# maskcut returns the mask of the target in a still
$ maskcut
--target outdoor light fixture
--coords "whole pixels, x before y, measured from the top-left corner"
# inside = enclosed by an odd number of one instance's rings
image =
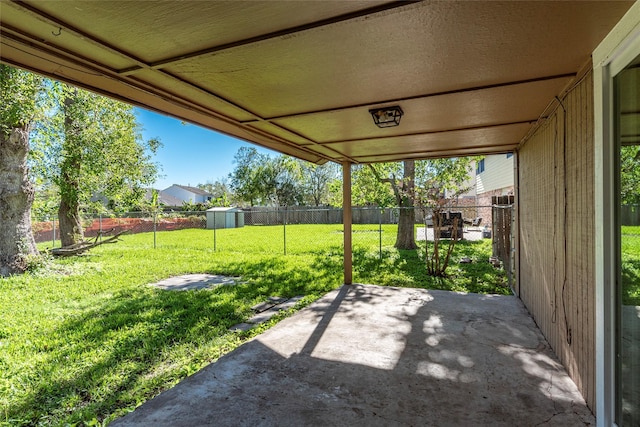
[[[403,113],[402,109],[398,106],[390,106],[392,107],[387,107],[369,110],[373,118],[374,122],[378,127],[382,128],[398,126]]]

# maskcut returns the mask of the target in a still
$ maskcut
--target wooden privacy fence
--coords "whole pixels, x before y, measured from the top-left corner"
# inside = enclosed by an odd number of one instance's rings
[[[343,218],[342,208],[324,207],[296,207],[287,208],[259,207],[244,208],[245,225],[270,225],[295,224],[342,224]],[[399,210],[404,208],[354,207],[352,211],[352,224],[398,224]],[[464,219],[476,219],[482,206],[470,206],[449,206],[443,211],[461,212]],[[424,214],[422,210],[417,208],[405,208],[415,210],[415,224],[424,224]],[[483,224],[489,224],[490,218],[483,218]]]
[[[512,235],[513,213],[514,196],[494,196],[492,199],[492,232],[493,256],[497,257],[502,263],[508,278],[511,286],[513,267],[512,246]]]
[[[341,208],[307,208],[303,207],[281,208],[260,207],[244,208],[245,225],[268,225],[295,224],[342,224],[343,220],[343,213]],[[395,224],[398,220],[398,208],[354,208],[352,211],[352,222],[355,224]]]
[[[640,205],[621,205],[621,215],[620,219],[621,221],[621,225],[628,226],[640,226]]]

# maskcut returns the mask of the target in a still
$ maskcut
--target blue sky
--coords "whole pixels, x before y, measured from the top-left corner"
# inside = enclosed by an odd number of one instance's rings
[[[234,169],[233,158],[240,147],[247,146],[255,147],[261,152],[275,155],[275,152],[192,124],[184,124],[179,120],[135,107],[139,122],[143,128],[142,134],[144,139],[159,138],[162,144],[154,158],[161,166],[160,178],[155,183],[153,187],[162,190],[174,184],[194,186],[225,177]]]

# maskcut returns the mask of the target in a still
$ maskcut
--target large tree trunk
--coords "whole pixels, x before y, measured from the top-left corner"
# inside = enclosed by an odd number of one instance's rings
[[[396,192],[398,204],[400,209],[397,236],[396,241],[394,246],[398,249],[405,249],[409,250],[417,248],[414,235],[415,215],[414,203],[413,202],[415,190],[415,160],[405,160],[403,163],[404,170],[403,175],[403,180],[401,186],[401,191]]]
[[[71,95],[66,98],[64,103],[65,111],[65,119],[64,123],[65,135],[65,139],[63,143],[64,157],[60,167],[61,173],[59,186],[61,199],[58,212],[60,227],[61,245],[66,247],[78,244],[84,239],[80,215],[79,202],[80,183],[79,180],[80,168],[82,164],[81,146],[82,142],[78,140],[81,133],[77,127],[72,111],[76,100],[75,96]]]
[[[394,246],[399,249],[416,249],[417,245],[415,241],[414,232],[415,216],[415,212],[413,208],[405,209],[401,208],[399,216],[397,236],[396,241]]]
[[[59,207],[58,214],[60,231],[61,243],[62,247],[66,247],[74,245],[84,240],[83,230],[81,222],[79,207],[78,202],[74,203],[71,201],[62,199]]]
[[[33,236],[31,226],[31,208],[34,196],[34,189],[28,178],[27,156],[29,148],[29,126],[19,128],[13,128],[8,135],[0,131],[0,277],[24,272],[27,266],[25,257],[38,253]]]

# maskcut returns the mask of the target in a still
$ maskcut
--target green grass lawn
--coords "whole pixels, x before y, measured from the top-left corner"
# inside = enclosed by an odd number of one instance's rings
[[[640,226],[624,226],[621,228],[622,282],[622,300],[623,304],[628,305],[640,306]]]
[[[305,295],[302,306],[342,284],[342,234],[339,225],[292,226],[287,226],[287,255],[283,257],[284,231],[282,227],[245,227],[241,229],[217,230],[214,243],[213,230],[187,230],[157,233],[155,250],[151,233],[124,236],[118,244],[100,246],[84,256],[35,262],[31,273],[0,280],[0,425],[84,425],[104,424],[122,415],[223,355],[282,318],[285,314],[250,332],[233,334],[228,328],[251,317],[250,307],[272,295],[287,297]],[[398,251],[392,248],[395,237],[395,226],[382,226],[382,258],[379,251],[380,237],[375,226],[354,226],[354,281],[361,283],[508,294],[505,275],[485,262],[491,251],[490,242],[461,242],[456,250],[448,279],[427,277],[419,251]],[[147,285],[160,279],[187,273],[206,273],[241,276],[246,283],[207,290],[174,292],[157,290]],[[478,261],[471,264],[457,264],[460,256],[469,256]]]

